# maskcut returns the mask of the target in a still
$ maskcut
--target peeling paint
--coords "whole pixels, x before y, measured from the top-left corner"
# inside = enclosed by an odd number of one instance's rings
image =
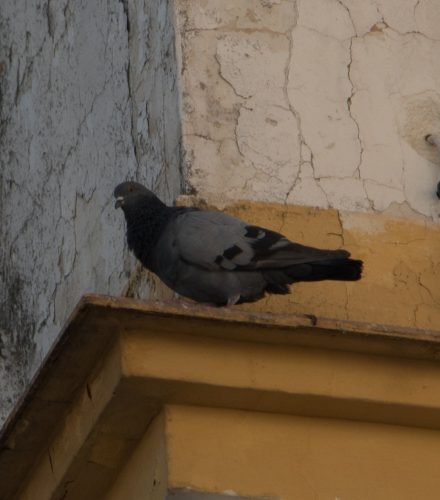
[[[190,106],[183,107],[184,147],[189,190],[211,200],[253,199],[366,212],[400,212],[408,216],[438,221],[440,216],[435,190],[440,175],[437,158],[424,141],[425,134],[436,132],[440,123],[438,86],[440,79],[440,64],[436,55],[440,47],[435,22],[440,14],[440,7],[432,1],[348,0],[281,0],[266,8],[262,2],[250,0],[241,3],[210,0],[197,7],[187,0],[177,0],[178,49],[182,74],[182,93]],[[271,151],[278,151],[282,160]]]

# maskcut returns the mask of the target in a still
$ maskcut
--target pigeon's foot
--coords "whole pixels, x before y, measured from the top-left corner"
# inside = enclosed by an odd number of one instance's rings
[[[239,301],[241,297],[240,294],[237,294],[233,296],[228,298],[228,300],[226,306],[230,306],[234,305]]]

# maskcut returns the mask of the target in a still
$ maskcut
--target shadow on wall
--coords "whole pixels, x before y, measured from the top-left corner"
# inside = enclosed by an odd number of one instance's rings
[[[0,419],[6,417],[6,413],[2,413],[8,406],[12,406],[15,400],[14,393],[18,394],[23,392],[27,383],[26,370],[34,356],[36,346],[33,339],[34,327],[33,320],[29,313],[29,304],[23,301],[23,294],[26,286],[18,273],[12,268],[8,268],[4,265],[0,277],[0,380],[7,381],[10,390],[2,396],[3,403],[0,407]]]

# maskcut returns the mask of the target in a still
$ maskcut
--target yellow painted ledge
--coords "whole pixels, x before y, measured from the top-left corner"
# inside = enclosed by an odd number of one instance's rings
[[[363,280],[353,283],[347,283],[330,281],[317,283],[301,283],[293,286],[291,295],[281,296],[273,295],[253,304],[246,304],[238,307],[248,310],[278,313],[309,313],[318,316],[432,329],[440,329],[440,226],[421,219],[408,219],[392,217],[382,213],[367,213],[341,212],[331,209],[320,209],[301,206],[245,201],[241,201],[221,208],[226,212],[252,223],[281,232],[294,241],[308,245],[334,249],[343,247],[352,253],[353,258],[362,259],[365,264]],[[192,205],[206,207],[203,202],[194,197],[181,197],[178,202],[182,205]]]
[[[285,415],[293,418],[346,420],[381,425],[425,428],[437,433],[440,428],[440,332],[286,314],[261,313],[234,308],[226,309],[163,303],[146,303],[134,300],[88,295],[79,303],[29,391],[7,424],[0,438],[0,499],[103,499],[114,482],[130,476],[124,467],[133,462],[133,470],[140,470],[144,459],[158,469],[143,476],[144,487],[152,487],[151,498],[159,498],[169,488],[197,487],[196,475],[185,477],[174,461],[186,451],[188,464],[194,458],[182,435],[183,449],[173,451],[158,434],[146,432],[153,420],[167,408],[168,414],[178,415],[183,429],[191,427],[191,420],[181,420],[182,412],[172,407],[212,408],[211,414],[194,413],[194,421],[212,422],[216,410]],[[149,445],[139,448],[141,442],[154,443],[155,461],[148,458]],[[233,413],[221,413],[218,422],[227,421]],[[218,484],[213,491],[221,492],[224,485]],[[122,494],[113,498],[136,499]],[[221,424],[215,431],[221,433]]]

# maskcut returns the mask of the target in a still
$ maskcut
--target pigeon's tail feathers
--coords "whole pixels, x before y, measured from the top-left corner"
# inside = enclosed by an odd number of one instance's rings
[[[362,261],[348,258],[332,258],[330,259],[317,261],[303,264],[299,264],[286,268],[268,270],[263,273],[265,279],[267,283],[266,291],[271,293],[280,294],[284,294],[289,293],[288,285],[297,282],[309,282],[326,280],[355,281],[361,278],[363,265]]]
[[[293,281],[312,281],[331,280],[352,281],[356,281],[360,279],[362,274],[363,263],[362,261],[348,258],[342,259],[331,259],[314,262],[301,266],[293,266],[286,271],[286,273]]]

